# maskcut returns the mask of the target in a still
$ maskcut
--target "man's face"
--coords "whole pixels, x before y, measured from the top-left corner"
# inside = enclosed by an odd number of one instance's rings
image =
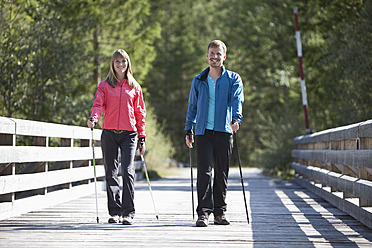
[[[219,47],[210,47],[206,56],[208,60],[209,65],[212,67],[220,67],[223,65],[223,61],[226,59],[226,55],[221,47],[217,46]]]

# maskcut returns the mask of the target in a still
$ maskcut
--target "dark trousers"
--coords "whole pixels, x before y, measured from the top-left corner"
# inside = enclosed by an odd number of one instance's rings
[[[203,215],[209,215],[212,213],[216,216],[223,214],[226,210],[227,205],[225,201],[227,188],[227,183],[230,161],[232,151],[233,143],[232,135],[227,133],[206,130],[205,135],[196,135],[197,163],[197,187],[198,203],[197,212],[198,216]],[[212,166],[214,166],[214,174],[213,187],[212,185]]]
[[[103,154],[103,158],[105,171],[105,175],[107,191],[108,207],[109,214],[112,216],[117,215],[134,217],[135,212],[134,201],[134,181],[135,173],[134,160],[137,143],[137,133],[134,131],[125,131],[120,134],[116,134],[108,130],[103,130],[101,137],[101,146]],[[118,177],[118,165],[115,161],[118,157],[118,148],[120,148],[121,154],[121,173],[123,181],[122,199],[120,195],[120,187]]]

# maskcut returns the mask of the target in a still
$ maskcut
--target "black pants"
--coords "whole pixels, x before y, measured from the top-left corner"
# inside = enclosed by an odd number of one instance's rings
[[[134,217],[135,212],[134,201],[134,181],[135,173],[134,160],[137,143],[137,133],[134,131],[126,131],[120,134],[116,134],[108,130],[103,130],[101,137],[101,146],[103,154],[103,158],[105,171],[105,176],[107,188],[108,210],[111,216],[117,215]],[[120,148],[121,154],[121,172],[123,183],[122,200],[120,196],[120,187],[118,177],[118,164],[114,162],[118,157],[118,148]]]
[[[230,161],[233,144],[233,139],[231,134],[206,130],[205,135],[196,135],[197,163],[197,187],[198,203],[197,212],[198,216],[203,215],[209,215],[212,213],[216,216],[223,214],[226,210],[227,205],[225,201],[227,188],[227,183]],[[212,167],[214,164],[214,174],[213,187],[212,184]]]

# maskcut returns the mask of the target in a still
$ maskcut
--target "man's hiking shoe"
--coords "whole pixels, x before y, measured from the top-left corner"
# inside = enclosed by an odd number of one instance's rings
[[[121,216],[115,215],[113,216],[111,216],[108,221],[108,223],[120,223],[122,220]]]
[[[231,224],[226,220],[226,218],[225,214],[221,214],[223,215],[220,215],[214,218],[214,224],[217,225],[227,225]]]
[[[122,224],[125,225],[132,225],[133,223],[133,218],[128,216],[124,216],[122,220]]]
[[[196,222],[196,226],[199,227],[207,227],[208,225],[208,217],[204,215],[200,215],[202,216],[199,216],[197,221]]]

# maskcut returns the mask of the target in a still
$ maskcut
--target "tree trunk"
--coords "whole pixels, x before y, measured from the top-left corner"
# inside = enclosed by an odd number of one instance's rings
[[[101,74],[99,62],[100,46],[99,42],[100,26],[97,22],[93,33],[93,44],[94,52],[95,54],[93,64],[94,62],[93,80],[98,84],[101,80]]]

